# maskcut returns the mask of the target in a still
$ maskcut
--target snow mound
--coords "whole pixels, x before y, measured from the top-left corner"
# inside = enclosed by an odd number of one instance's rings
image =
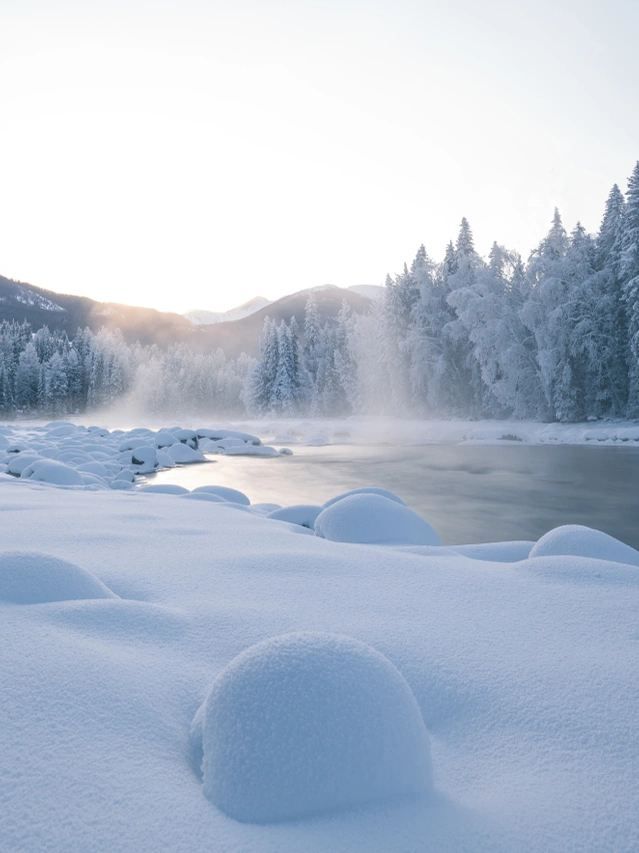
[[[555,528],[542,536],[533,546],[529,554],[530,558],[553,556],[579,556],[639,566],[639,552],[604,532],[581,525],[566,525]]]
[[[325,509],[338,502],[353,495],[370,494],[377,495],[405,506],[405,502],[395,494],[381,487],[360,487],[337,495],[324,503],[322,508]]]
[[[90,572],[69,562],[41,553],[16,551],[0,553],[0,601],[22,604],[28,604],[70,600],[116,598],[115,594]]]
[[[192,492],[196,494],[208,494],[215,495],[227,501],[245,505],[250,505],[250,500],[244,493],[238,490],[229,487],[210,485],[197,487]]]
[[[156,448],[142,445],[133,449],[131,456],[131,464],[135,465],[135,470],[140,473],[151,473],[159,467],[157,456]]]
[[[268,517],[272,519],[292,523],[306,528],[313,529],[315,521],[322,509],[322,507],[314,505],[293,505],[279,509],[269,513]]]
[[[275,447],[264,445],[253,445],[243,443],[237,446],[226,446],[223,451],[224,455],[237,456],[248,456],[263,457],[267,458],[280,456],[279,452]]]
[[[75,486],[81,486],[85,484],[82,475],[75,469],[61,462],[43,459],[34,462],[30,465],[22,470],[21,478],[41,482],[49,483],[54,485]]]
[[[29,467],[33,463],[43,458],[38,453],[20,452],[9,458],[6,472],[14,476],[21,476],[23,470]]]
[[[427,522],[406,506],[375,493],[359,493],[345,497],[322,510],[315,520],[314,528],[317,535],[335,541],[357,543],[399,545],[441,545],[440,537]]]
[[[182,486],[175,484],[168,484],[153,484],[142,487],[140,491],[144,492],[176,495],[189,494],[189,490]]]
[[[194,449],[186,444],[179,443],[167,448],[166,452],[173,462],[177,464],[186,464],[202,462],[206,461],[204,455],[199,451]]]
[[[389,660],[366,644],[340,634],[298,633],[276,637],[251,647],[234,659],[220,674],[194,720],[191,736],[193,761],[200,762],[205,796],[229,816],[244,822],[263,823],[283,821],[355,807],[365,803],[427,792],[432,787],[429,739],[419,707],[406,680]]]

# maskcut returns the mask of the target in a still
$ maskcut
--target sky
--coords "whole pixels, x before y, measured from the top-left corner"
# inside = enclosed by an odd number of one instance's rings
[[[462,216],[469,217],[478,250],[485,255],[494,240],[527,255],[548,229],[555,204],[569,229],[580,219],[589,231],[598,227],[605,198],[615,181],[623,188],[639,154],[639,4],[634,0],[518,0],[421,0],[125,0],[66,2],[59,0],[0,0],[0,274],[61,292],[181,312],[194,309],[226,310],[258,294],[271,299],[312,286],[380,283],[413,257],[421,241],[434,259],[440,259]]]

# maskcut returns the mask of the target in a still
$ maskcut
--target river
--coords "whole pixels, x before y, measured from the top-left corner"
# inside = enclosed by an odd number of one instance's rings
[[[494,445],[463,445],[445,444],[411,447],[334,445],[326,447],[294,447],[294,456],[267,458],[213,456],[214,462],[163,471],[153,477],[153,482],[176,483],[189,488],[207,484],[228,485],[246,492],[252,502],[295,503],[320,503],[344,490],[366,485],[382,486],[400,495],[406,503],[430,522],[448,544],[536,538],[559,524],[578,523],[601,529],[639,549],[639,448],[630,447],[560,446],[514,444]]]

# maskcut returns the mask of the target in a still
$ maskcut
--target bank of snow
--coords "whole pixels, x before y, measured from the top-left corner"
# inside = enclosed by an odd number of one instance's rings
[[[537,444],[578,444],[639,446],[639,421],[619,421],[609,420],[571,424],[543,423],[527,421],[481,420],[476,421],[353,416],[345,419],[314,419],[310,418],[264,419],[257,421],[242,421],[241,428],[256,431],[272,444],[324,446],[347,444],[409,446],[454,443],[491,444],[514,443]]]
[[[639,709],[639,553],[602,534],[579,527],[561,528],[534,542],[444,548],[394,495],[345,496],[328,507],[254,507],[244,493],[216,487],[212,467],[211,487],[198,493],[95,488],[92,482],[58,488],[15,475],[0,475],[0,516],[5,526],[0,558],[0,848],[11,852],[68,851],[267,853],[499,851],[634,850],[639,849],[639,742],[635,736]],[[55,453],[72,462],[77,448],[60,448]]]

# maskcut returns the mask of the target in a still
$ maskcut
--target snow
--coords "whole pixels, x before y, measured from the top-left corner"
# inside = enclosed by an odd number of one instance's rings
[[[369,494],[377,495],[400,504],[404,504],[404,501],[398,496],[386,489],[372,486],[366,486],[350,490],[339,494],[330,499],[323,504],[323,510],[337,502],[352,495]]]
[[[341,542],[400,545],[440,545],[439,537],[430,525],[413,511],[394,500],[389,499],[378,494],[360,493],[343,497],[322,510],[315,520],[314,528],[317,535],[330,540]]]
[[[204,455],[198,450],[196,450],[185,444],[178,443],[172,446],[166,451],[173,462],[177,464],[191,464],[206,461]]]
[[[639,742],[635,736],[639,709],[638,552],[598,531],[560,527],[534,542],[439,546],[430,526],[402,504],[373,493],[343,496],[316,517],[345,536],[375,537],[382,544],[330,541],[293,522],[299,508],[230,503],[211,492],[154,495],[134,485],[137,473],[119,460],[123,431],[2,426],[4,463],[31,454],[29,463],[74,471],[83,484],[62,486],[8,474],[0,474],[0,516],[5,522],[0,557],[0,849],[25,853],[83,851],[138,853],[149,851],[243,853],[392,853],[443,851],[560,853],[566,850],[608,850],[623,853],[639,850]],[[92,458],[104,466],[111,488],[93,489],[82,479]],[[422,760],[407,789],[401,779]],[[194,758],[201,735],[203,774]],[[430,742],[432,781],[423,761]],[[85,461],[60,463],[67,452]],[[378,724],[389,738],[372,734]]]
[[[314,529],[315,520],[323,508],[315,505],[291,505],[271,512],[268,517],[272,519],[291,523],[305,527],[310,529]]]
[[[249,505],[251,500],[241,491],[228,487],[213,485],[199,486],[193,490],[193,494],[202,494],[204,493],[217,496],[227,501],[245,505]]]
[[[336,445],[373,445],[414,446],[434,444],[532,444],[612,445],[633,445],[639,442],[639,421],[609,419],[592,422],[570,423],[544,423],[528,420],[497,420],[431,419],[351,416],[347,418],[265,418],[238,422],[238,426],[257,431],[268,444],[317,446]]]
[[[20,474],[21,478],[64,486],[81,486],[84,482],[82,475],[73,468],[63,463],[52,460],[40,459],[42,460],[36,460],[22,470]]]
[[[594,558],[619,563],[626,563],[639,567],[639,552],[609,535],[603,532],[580,525],[564,525],[551,530],[539,539],[533,546],[528,555],[532,558],[563,555],[571,555]]]
[[[95,599],[114,598],[113,593],[101,582],[89,572],[81,567],[57,558],[35,552],[4,551],[0,555],[0,602],[10,602],[20,604],[32,604],[79,599]]]
[[[237,820],[258,823],[281,821],[350,808],[369,802],[427,793],[432,783],[428,737],[420,709],[406,681],[391,662],[369,646],[345,636],[322,633],[293,633],[261,642],[240,654],[219,674],[201,710],[196,715],[191,737],[193,754],[201,756],[204,793],[220,809]]]

